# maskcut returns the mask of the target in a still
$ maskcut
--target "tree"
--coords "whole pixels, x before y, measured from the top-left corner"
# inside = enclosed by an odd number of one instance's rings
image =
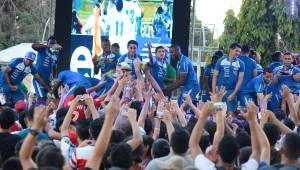
[[[272,6],[277,23],[277,31],[280,36],[280,43],[278,43],[278,48],[283,51],[285,51],[298,52],[299,48],[300,36],[299,31],[300,33],[300,17],[298,16],[294,16],[290,15],[289,11],[290,6],[289,1],[285,0],[277,0],[273,2]],[[300,1],[295,1],[295,2],[299,8],[300,6]]]
[[[223,23],[224,23],[224,31],[222,35],[220,37],[220,49],[224,50],[222,51],[227,51],[229,45],[237,40],[237,34],[236,36],[237,31],[237,27],[238,19],[235,17],[234,12],[232,9],[230,9],[226,12],[226,16]]]
[[[276,50],[277,32],[277,26],[276,19],[274,15],[274,10],[271,5],[273,0],[244,0],[242,5],[238,16],[237,33],[237,39],[240,43],[245,44],[249,46],[257,51],[261,53],[262,59],[262,64],[264,65],[270,63],[271,53]]]

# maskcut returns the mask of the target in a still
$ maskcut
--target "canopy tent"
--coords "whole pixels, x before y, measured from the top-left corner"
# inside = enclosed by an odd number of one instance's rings
[[[13,58],[24,57],[26,52],[27,52],[31,51],[36,53],[38,53],[31,48],[32,43],[22,43],[8,48],[1,51],[0,52],[0,64],[7,65]]]

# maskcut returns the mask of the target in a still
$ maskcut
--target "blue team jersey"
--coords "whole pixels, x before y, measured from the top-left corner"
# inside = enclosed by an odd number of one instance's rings
[[[89,80],[79,73],[70,71],[68,70],[67,70],[60,72],[58,75],[58,80],[62,81],[62,82],[70,87],[76,84],[76,85],[85,87],[87,88],[91,87],[91,82],[90,84]]]
[[[136,79],[136,75],[133,62],[136,58],[139,58],[141,62],[142,61],[142,57],[138,55],[136,55],[132,58],[134,59],[130,59],[128,56],[128,54],[126,54],[122,56],[118,59],[118,64],[124,62],[125,62],[130,65],[132,71],[131,72],[131,73],[134,79],[135,77]]]
[[[98,66],[101,70],[101,73],[104,74],[110,71],[114,71],[116,70],[117,62],[119,58],[119,55],[118,55],[114,53],[108,52],[110,53],[105,53],[101,54],[99,64],[98,62]]]
[[[254,79],[253,75],[253,71],[256,70],[256,62],[252,59],[247,56],[239,56],[238,58],[242,61],[244,62],[244,67],[246,68],[244,72],[244,76],[243,81],[241,86],[240,91],[243,92],[247,85],[252,79],[253,77]]]
[[[266,89],[268,85],[269,85],[271,84],[266,84],[263,79],[263,74],[260,75],[252,79],[246,86],[244,90],[245,95],[246,94],[255,93],[261,93],[265,94],[267,93]]]
[[[278,86],[281,87],[284,85],[288,86],[290,90],[292,90],[293,93],[298,93],[299,87],[299,82],[296,82],[293,78],[292,76],[285,76],[283,75],[278,77]],[[273,76],[275,76],[279,71],[284,72],[290,72],[293,76],[297,74],[300,74],[300,69],[292,65],[291,65],[287,68],[286,68],[283,66],[276,67],[273,71]]]
[[[58,61],[57,59],[57,55],[53,54],[50,53],[48,49],[44,48],[39,50],[38,49],[37,61],[35,67],[38,73],[44,81],[48,82],[54,66],[56,65]]]
[[[266,67],[268,67],[272,69],[273,70],[277,67],[282,66],[282,63],[280,62],[275,61],[273,62]]]
[[[151,67],[151,73],[154,78],[162,90],[163,88],[164,90],[164,80],[166,76],[166,72],[167,66],[165,62],[160,60],[155,60],[152,66]]]
[[[11,70],[10,74],[9,72],[9,77],[12,84],[13,85],[19,85],[28,74],[33,74],[33,75],[37,73],[37,72],[33,65],[30,65],[26,66],[24,62],[24,58],[16,58],[11,61],[8,66]],[[6,83],[6,79],[3,73],[2,78],[2,82]]]
[[[190,90],[197,91],[201,88],[200,87],[196,72],[195,72],[192,61],[190,59],[183,55],[181,55],[179,62],[177,64],[177,72],[180,73],[186,73],[187,75],[187,76],[184,83],[183,88],[182,86],[181,91],[185,91],[185,92]]]
[[[214,67],[213,69],[211,64],[208,64],[205,68],[204,72],[204,76],[207,77],[208,77],[208,82],[204,82],[208,84],[208,90],[211,91],[212,89],[212,82],[214,70]]]
[[[238,80],[239,73],[244,72],[245,68],[244,64],[241,60],[237,58],[232,61],[232,62],[230,61],[228,56],[227,56],[218,60],[215,67],[215,71],[216,71],[219,73],[217,81],[217,86],[225,86],[226,90],[234,90]]]
[[[259,75],[263,73],[263,68],[260,64],[256,64],[257,75]]]

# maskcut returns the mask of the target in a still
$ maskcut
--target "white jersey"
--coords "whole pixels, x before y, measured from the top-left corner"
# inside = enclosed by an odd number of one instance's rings
[[[129,1],[123,1],[123,6],[122,13],[126,14],[130,19],[131,30],[135,29],[134,30],[136,36],[137,29],[137,25],[136,18],[141,17],[142,12],[137,2]]]
[[[109,15],[109,39],[111,42],[112,43],[119,43],[120,47],[120,52],[121,54],[125,54],[127,51],[127,44],[129,40],[135,39],[134,33],[135,32],[130,30],[130,21],[129,17],[121,12],[118,12],[115,7],[113,9],[108,12],[110,12]]]

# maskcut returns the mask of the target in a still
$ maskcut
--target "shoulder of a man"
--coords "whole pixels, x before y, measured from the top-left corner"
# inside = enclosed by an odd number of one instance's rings
[[[212,170],[216,170],[215,164],[207,158],[202,154],[199,154],[196,158],[194,163],[196,168],[201,169]]]
[[[258,169],[259,165],[257,161],[255,159],[251,159],[251,157],[246,163],[242,164],[241,169],[244,170],[249,170]]]

